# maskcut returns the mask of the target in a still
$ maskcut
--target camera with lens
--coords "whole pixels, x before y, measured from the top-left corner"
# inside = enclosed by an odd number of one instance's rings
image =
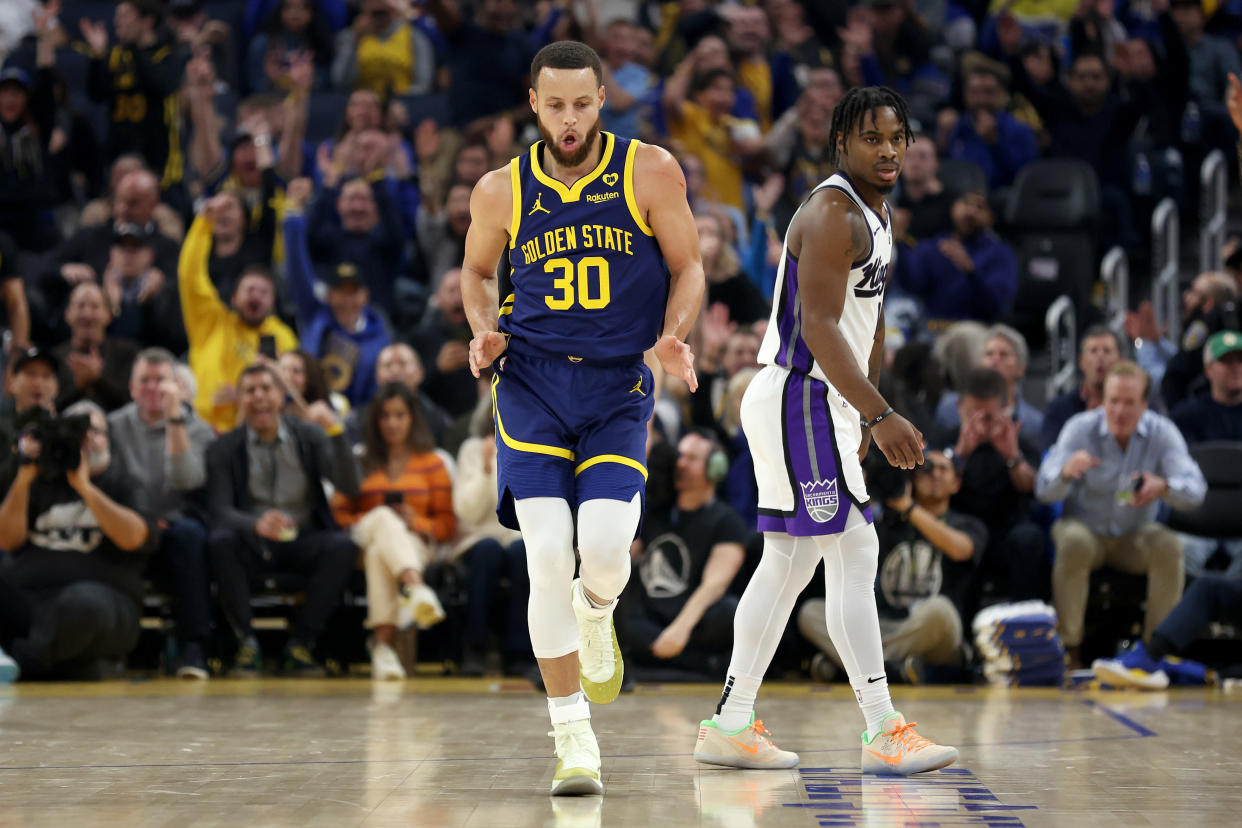
[[[865,458],[863,466],[868,492],[872,498],[882,503],[901,497],[905,493],[907,484],[911,479],[908,471],[892,466],[878,449],[873,448]]]
[[[78,468],[81,463],[83,443],[90,429],[90,417],[86,415],[56,417],[39,408],[26,419],[21,431],[39,442],[41,449],[37,460],[40,478],[49,481],[63,479],[66,474]]]

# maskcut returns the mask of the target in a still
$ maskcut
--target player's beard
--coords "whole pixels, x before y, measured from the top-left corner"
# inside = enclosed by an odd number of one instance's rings
[[[571,169],[580,165],[590,156],[601,130],[601,120],[597,118],[591,129],[581,141],[577,150],[567,155],[561,151],[557,138],[540,121],[538,127],[542,138],[546,147],[557,164],[562,167]]]

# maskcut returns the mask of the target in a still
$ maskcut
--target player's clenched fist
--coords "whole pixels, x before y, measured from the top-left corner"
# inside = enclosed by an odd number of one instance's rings
[[[920,431],[901,415],[894,412],[870,429],[873,441],[882,452],[891,465],[908,470],[922,464],[924,440]]]
[[[496,331],[488,331],[477,336],[470,342],[469,351],[469,367],[474,377],[478,378],[482,370],[488,366],[506,350],[508,343],[507,338],[502,334]]]

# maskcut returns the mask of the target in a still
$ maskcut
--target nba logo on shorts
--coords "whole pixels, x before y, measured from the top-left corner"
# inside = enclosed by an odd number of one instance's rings
[[[802,490],[805,507],[810,517],[817,523],[826,523],[834,517],[838,509],[838,496],[837,481],[834,479],[829,481],[817,481],[810,483],[800,484]]]

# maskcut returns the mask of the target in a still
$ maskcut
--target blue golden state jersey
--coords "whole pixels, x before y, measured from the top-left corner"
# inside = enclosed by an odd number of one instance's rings
[[[633,172],[639,142],[601,132],[603,154],[597,167],[570,187],[546,174],[540,164],[543,141],[534,144],[529,152],[509,162],[513,197],[509,257],[512,268],[513,292],[501,303],[499,330],[541,350],[590,360],[613,360],[641,354],[655,344],[662,328],[669,280],[653,231],[644,221],[635,202]]]

